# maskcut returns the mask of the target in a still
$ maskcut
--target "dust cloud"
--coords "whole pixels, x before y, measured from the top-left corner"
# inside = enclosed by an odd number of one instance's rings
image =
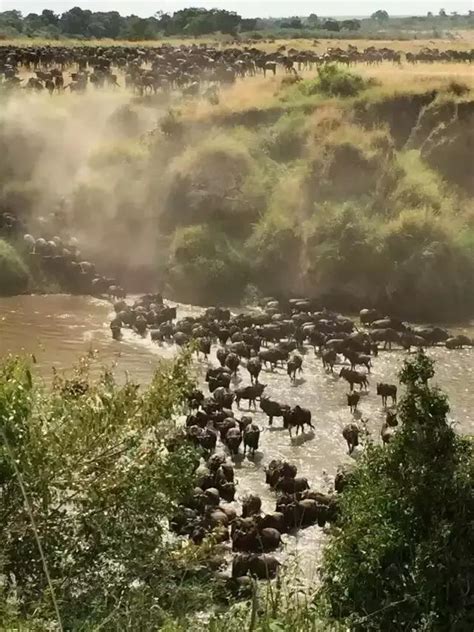
[[[23,220],[28,230],[36,237],[50,237],[54,234],[77,237],[84,255],[96,261],[105,272],[133,270],[138,273],[154,268],[158,238],[150,209],[149,186],[155,177],[147,148],[148,138],[167,109],[155,102],[140,100],[123,90],[107,91],[90,91],[84,94],[58,95],[34,94],[20,91],[1,95],[0,108],[0,210],[14,213]]]

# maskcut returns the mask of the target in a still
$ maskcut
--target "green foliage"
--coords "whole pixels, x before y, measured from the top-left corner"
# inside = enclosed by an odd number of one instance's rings
[[[474,261],[467,243],[463,244],[461,237],[466,231],[454,221],[444,221],[424,210],[402,212],[396,220],[388,223],[382,230],[383,244],[383,253],[390,276],[387,284],[396,302],[401,300],[403,304],[408,303],[410,296],[417,296],[420,305],[430,313],[437,313],[439,317],[451,318],[459,311],[471,311],[473,303],[472,294],[469,289],[474,281]]]
[[[217,132],[211,140],[200,136],[193,147],[183,146],[183,140],[173,143],[173,159],[166,170],[167,194],[160,220],[162,228],[175,229],[168,281],[175,294],[202,302],[224,301],[221,291],[234,302],[249,282],[262,293],[311,293],[339,303],[341,308],[357,308],[366,303],[379,304],[383,310],[396,308],[411,317],[449,319],[471,312],[473,302],[471,288],[474,277],[474,259],[467,203],[415,149],[397,152],[388,127],[367,128],[355,122],[352,107],[341,101],[321,104],[309,117],[299,102],[290,100],[287,110],[271,125],[235,127],[225,137]],[[182,226],[197,227],[185,235],[194,245],[183,261],[176,256],[176,245],[182,249]],[[414,293],[421,298],[415,303],[412,299]]]
[[[23,293],[27,290],[29,282],[29,273],[25,264],[13,247],[3,240],[0,240],[0,295],[5,296],[19,294]]]
[[[353,97],[357,95],[365,89],[373,85],[373,81],[365,79],[362,76],[344,69],[335,64],[326,64],[318,68],[318,75],[316,79],[301,82],[298,87],[301,92],[308,96],[319,94],[335,97]]]
[[[421,159],[419,151],[413,150],[399,154],[398,163],[403,172],[391,196],[395,206],[399,210],[418,207],[431,209],[435,212],[448,212],[452,210],[449,206],[451,200],[446,190],[446,186],[439,174],[424,163]]]
[[[176,231],[173,241],[168,269],[167,279],[173,292],[177,292],[182,300],[196,303],[207,304],[217,301],[221,303],[237,301],[240,297],[247,280],[247,265],[242,255],[224,233],[205,225],[198,225],[185,228]]]
[[[386,449],[369,444],[361,460],[357,463],[353,479],[342,495],[341,518],[330,539],[324,558],[320,599],[331,618],[346,623],[352,630],[441,630],[464,631],[472,628],[472,605],[469,588],[474,580],[474,567],[472,555],[474,544],[474,497],[472,493],[472,477],[474,473],[473,443],[456,434],[447,418],[449,407],[445,395],[429,383],[434,373],[432,361],[421,352],[414,360],[406,361],[400,375],[406,394],[399,405],[398,414],[401,426]]]
[[[269,583],[263,582],[254,582],[251,587],[249,599],[232,605],[224,612],[214,614],[204,621],[189,620],[182,624],[171,621],[164,627],[165,632],[186,632],[191,629],[195,632],[239,632],[243,630],[251,630],[255,632],[331,632],[342,631],[344,628],[323,620],[314,604],[315,589],[309,586],[303,568],[298,564],[298,560],[287,559],[277,581]]]
[[[380,245],[375,227],[364,216],[363,208],[350,205],[336,205],[324,204],[318,209],[312,222],[308,223],[304,255],[306,268],[305,275],[308,284],[317,289],[318,293],[348,300],[351,305],[362,304],[364,300],[374,300],[383,272],[380,267]]]
[[[238,139],[220,133],[187,148],[171,162],[166,173],[167,191],[161,222],[165,228],[213,221],[220,227],[231,229],[235,235],[249,230],[249,222],[254,220],[265,198],[264,177],[258,164],[254,159],[245,143]]]
[[[294,228],[288,220],[283,220],[276,217],[271,217],[256,225],[255,230],[246,243],[245,247],[253,281],[260,290],[269,293],[290,293],[294,290],[294,286],[299,272],[301,244],[301,240]]]
[[[338,37],[370,37],[376,39],[412,39],[414,31],[432,37],[445,37],[446,30],[473,28],[474,24],[471,11],[466,15],[447,15],[443,8],[436,17],[430,11],[427,16],[390,17],[385,10],[378,10],[368,19],[320,19],[313,13],[307,17],[269,18],[244,18],[232,11],[189,7],[170,13],[159,11],[153,16],[141,18],[135,15],[122,16],[117,11],[95,12],[75,7],[59,15],[45,8],[41,14],[30,13],[24,17],[18,10],[0,12],[0,36],[46,37],[52,39],[74,37],[78,39],[101,38],[136,40],[152,40],[164,36],[197,36],[220,33],[235,36],[245,32],[253,40],[257,39],[330,37],[334,34]]]
[[[178,503],[191,489],[198,456],[186,442],[178,443],[170,453],[166,442],[176,434],[176,416],[182,411],[185,395],[191,387],[187,355],[171,363],[161,363],[150,385],[141,389],[131,382],[119,385],[107,370],[95,381],[89,379],[87,362],[83,362],[69,379],[56,375],[51,392],[38,384],[28,363],[17,358],[7,358],[0,367],[0,449],[1,521],[3,592],[0,626],[5,630],[14,615],[15,606],[27,619],[43,621],[43,630],[52,616],[51,596],[38,548],[38,538],[41,543],[64,629],[91,628],[106,622],[114,629],[158,629],[170,612],[180,616],[201,606],[202,598],[210,599],[214,584],[190,556],[183,555],[168,534],[167,523]],[[20,484],[26,497],[24,502]]]
[[[297,159],[301,156],[307,132],[307,117],[301,112],[292,112],[282,116],[268,131],[263,141],[263,148],[270,156],[274,160],[281,162],[285,162]]]
[[[172,15],[161,12],[154,16],[142,18],[135,15],[121,16],[117,11],[95,12],[75,7],[58,16],[50,10],[44,10],[41,15],[32,13],[24,17],[19,11],[7,11],[0,14],[0,32],[10,35],[23,33],[28,36],[70,36],[78,38],[104,38],[138,40],[148,40],[155,39],[160,35],[190,35],[194,36],[219,32],[229,34],[235,34],[242,20],[241,16],[236,13],[218,9],[188,8],[177,11]]]

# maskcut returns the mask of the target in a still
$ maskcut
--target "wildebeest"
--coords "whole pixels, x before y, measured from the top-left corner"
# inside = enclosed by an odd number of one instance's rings
[[[291,408],[283,414],[284,427],[289,429],[290,438],[292,435],[292,428],[296,426],[296,435],[298,435],[299,431],[304,431],[304,426],[307,425],[314,430],[314,427],[311,421],[312,416],[309,410],[296,405],[295,407]]]
[[[368,373],[370,373],[372,364],[371,361],[371,356],[367,355],[348,349],[343,351],[344,357],[350,362],[352,370],[355,370],[357,365],[364,366],[367,368]]]
[[[350,386],[350,390],[353,392],[354,384],[358,384],[361,391],[363,387],[367,388],[369,387],[369,383],[366,375],[357,371],[343,367],[340,372],[339,376],[344,378],[348,382]]]
[[[284,417],[284,414],[289,411],[290,407],[284,404],[280,404],[277,402],[265,396],[261,396],[260,401],[260,407],[264,413],[266,413],[269,419],[269,425],[271,426],[273,422],[273,417]]]
[[[240,445],[242,441],[242,434],[239,428],[230,428],[226,434],[225,440],[225,444],[226,444],[229,450],[232,455],[236,455],[238,453]]]
[[[390,441],[392,440],[395,431],[393,426],[391,426],[386,422],[384,422],[381,428],[381,436],[383,444],[384,445]]]
[[[237,374],[237,371],[240,364],[240,359],[238,355],[232,352],[227,355],[226,361],[225,359],[225,364],[230,370],[233,374]]]
[[[359,429],[357,425],[352,423],[345,426],[342,432],[343,436],[346,441],[348,446],[348,451],[350,455],[356,446],[358,446],[359,440]]]
[[[328,367],[332,373],[335,364],[337,360],[337,352],[332,349],[324,349],[321,353],[322,363],[323,361],[323,366],[327,371]]]
[[[377,383],[377,395],[380,395],[382,399],[382,404],[385,408],[387,405],[387,400],[390,396],[394,405],[397,400],[397,386],[395,385],[384,383]]]
[[[244,455],[245,455],[248,447],[251,455],[254,455],[259,446],[260,428],[255,424],[249,424],[245,429],[243,434],[244,448]]]
[[[358,404],[360,400],[360,394],[354,391],[346,395],[347,399],[347,404],[350,408],[350,412],[353,413],[357,408]]]
[[[253,405],[255,408],[257,398],[261,397],[266,386],[265,384],[257,383],[249,386],[238,388],[234,391],[237,404],[238,407],[240,407],[240,402],[243,398],[249,401],[249,406]]]
[[[287,367],[287,371],[288,375],[292,381],[296,381],[296,375],[297,371],[302,372],[302,365],[303,361],[300,355],[294,355],[288,360]]]
[[[262,365],[260,359],[256,358],[250,358],[247,364],[247,369],[250,374],[251,378],[251,382],[258,382],[258,378],[262,369]]]

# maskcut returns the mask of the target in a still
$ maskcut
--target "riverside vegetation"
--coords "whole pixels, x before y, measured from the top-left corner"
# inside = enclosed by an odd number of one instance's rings
[[[474,460],[472,439],[457,435],[446,417],[449,407],[445,396],[430,384],[434,374],[433,363],[422,352],[406,362],[399,376],[407,391],[398,408],[401,427],[387,447],[373,445],[369,439],[340,496],[340,516],[329,532],[318,588],[303,588],[289,572],[266,586],[250,587],[250,596],[235,600],[234,586],[214,573],[223,560],[212,537],[198,547],[169,537],[167,525],[181,499],[191,491],[199,454],[187,441],[177,440],[176,416],[181,412],[192,386],[188,354],[160,365],[149,387],[140,389],[131,381],[119,386],[108,370],[92,380],[85,359],[68,379],[57,375],[50,390],[42,386],[28,360],[9,357],[2,362],[0,380],[1,445],[0,456],[1,488],[2,570],[0,624],[3,629],[133,630],[160,629],[175,632],[183,630],[336,630],[340,629],[397,631],[401,629],[466,631],[472,628],[473,535],[474,501],[472,490]]]
[[[0,205],[22,218],[28,227],[58,204],[58,190],[44,179],[48,169],[61,170],[61,190],[67,200],[67,221],[82,238],[81,245],[93,261],[129,281],[130,289],[140,279],[163,287],[170,298],[199,304],[234,304],[252,295],[308,296],[337,309],[352,310],[368,304],[409,318],[460,319],[472,315],[474,274],[474,225],[472,148],[474,107],[470,82],[433,76],[420,81],[405,68],[393,70],[398,82],[391,81],[391,67],[374,79],[366,70],[346,70],[334,63],[319,68],[308,80],[294,75],[268,80],[248,79],[220,92],[215,101],[166,99],[161,95],[140,97],[75,95],[40,102],[34,121],[21,116],[23,97],[12,94],[3,98],[3,120]],[[5,245],[4,252],[15,281],[1,286],[5,293],[25,290],[25,266],[14,262]],[[60,140],[63,136],[80,149],[65,160]],[[52,236],[63,228],[63,221],[49,229]],[[83,147],[84,138],[91,140],[87,153]]]

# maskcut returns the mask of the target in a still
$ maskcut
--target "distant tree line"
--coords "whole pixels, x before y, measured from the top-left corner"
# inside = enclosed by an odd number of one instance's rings
[[[73,37],[82,39],[99,38],[134,40],[143,40],[174,36],[187,36],[194,37],[220,33],[234,36],[239,33],[262,32],[284,32],[305,33],[321,31],[338,32],[342,31],[351,32],[383,28],[416,28],[429,27],[432,23],[447,22],[454,22],[469,26],[474,26],[472,10],[466,17],[455,14],[448,15],[442,8],[436,16],[430,12],[425,17],[401,18],[390,18],[387,11],[381,9],[373,13],[371,17],[362,20],[354,19],[337,20],[332,18],[321,18],[314,14],[304,17],[291,17],[280,19],[243,18],[235,12],[217,9],[191,8],[182,9],[171,14],[160,12],[146,19],[135,15],[123,16],[116,11],[96,12],[75,7],[59,15],[46,8],[40,14],[30,13],[24,16],[20,11],[14,10],[0,12],[0,37],[43,37],[52,38]]]

